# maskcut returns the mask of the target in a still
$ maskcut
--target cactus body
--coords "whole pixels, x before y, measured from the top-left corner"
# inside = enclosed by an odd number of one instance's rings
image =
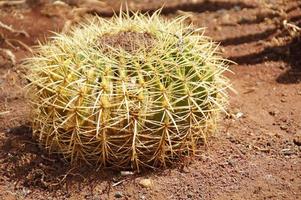
[[[203,35],[203,29],[194,30],[191,26],[186,26],[181,18],[170,21],[164,20],[156,13],[150,17],[140,14],[116,16],[109,20],[96,18],[80,25],[67,35],[58,34],[46,44],[40,46],[38,51],[34,57],[28,60],[27,65],[30,71],[29,80],[30,98],[33,109],[33,136],[51,152],[61,153],[68,160],[74,162],[79,160],[99,166],[130,167],[138,169],[142,166],[160,166],[168,164],[184,154],[195,153],[198,145],[205,142],[207,136],[211,134],[216,127],[219,112],[223,110],[227,98],[225,91],[229,84],[222,74],[227,68],[226,61],[219,57],[215,51],[217,46]]]

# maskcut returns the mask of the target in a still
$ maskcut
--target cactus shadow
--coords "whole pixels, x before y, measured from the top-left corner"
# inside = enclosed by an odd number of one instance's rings
[[[0,145],[0,176],[11,182],[15,183],[15,187],[19,188],[25,187],[31,189],[49,191],[59,195],[67,196],[76,191],[88,190],[91,197],[95,196],[94,192],[96,187],[102,186],[102,194],[98,193],[97,195],[108,195],[113,187],[125,181],[134,182],[136,178],[145,177],[152,175],[159,176],[164,176],[173,169],[177,169],[182,170],[186,162],[182,160],[167,168],[159,168],[155,170],[148,168],[149,169],[144,169],[139,173],[127,176],[122,176],[119,169],[105,169],[97,170],[92,166],[84,165],[72,166],[64,161],[59,155],[50,155],[41,148],[33,141],[31,128],[27,124],[9,129],[5,134],[5,138]]]
[[[82,183],[87,182],[91,183],[91,187],[99,181],[104,181],[110,183],[116,175],[116,172],[111,170],[101,170],[96,172],[95,168],[88,166],[79,166],[77,167],[71,166],[67,163],[58,155],[50,155],[42,149],[40,148],[38,144],[34,142],[31,136],[31,128],[25,124],[8,130],[5,134],[5,138],[0,145],[0,176],[4,177],[8,180],[14,182],[17,186],[33,188],[44,190],[47,189],[53,190],[54,189],[62,189],[68,194],[69,186],[76,183],[80,189]]]

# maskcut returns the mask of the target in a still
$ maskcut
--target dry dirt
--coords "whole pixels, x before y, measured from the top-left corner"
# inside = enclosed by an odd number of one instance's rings
[[[299,34],[293,27],[285,25],[284,21],[301,26],[301,2],[297,0],[218,0],[204,1],[193,0],[189,1],[166,1],[165,7],[162,11],[165,17],[170,18],[180,15],[188,15],[187,21],[199,26],[207,27],[206,34],[221,43],[221,50],[224,56],[239,64],[230,66],[234,74],[227,74],[238,94],[231,93],[231,99],[228,111],[231,115],[222,119],[220,131],[210,139],[207,148],[203,147],[200,156],[192,158],[184,158],[179,165],[172,168],[153,171],[148,170],[140,174],[121,176],[120,172],[107,170],[95,172],[92,167],[71,168],[58,157],[50,156],[45,152],[32,140],[29,124],[29,110],[24,97],[25,73],[20,64],[30,53],[14,40],[9,40],[17,47],[14,49],[5,43],[3,39],[17,39],[30,46],[36,45],[38,40],[45,41],[53,34],[49,31],[60,31],[65,21],[71,18],[64,15],[70,7],[59,14],[57,8],[46,6],[45,1],[38,5],[32,0],[30,5],[0,8],[0,20],[16,29],[27,31],[31,37],[10,33],[0,28],[0,48],[10,49],[16,56],[17,60],[16,66],[6,55],[0,55],[0,199],[10,200],[17,199],[203,199],[255,199],[294,200],[301,199],[301,52],[301,44]],[[142,1],[130,1],[129,8],[153,11],[163,5],[163,1],[146,0]],[[112,14],[110,6],[119,8],[117,1],[111,1],[97,13],[107,17]],[[143,188],[139,182],[144,179],[150,179],[152,183],[149,188]]]

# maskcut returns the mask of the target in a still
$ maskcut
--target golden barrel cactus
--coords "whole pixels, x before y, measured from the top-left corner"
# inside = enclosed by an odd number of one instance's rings
[[[137,13],[131,15],[121,14],[108,20],[97,17],[82,23],[67,34],[57,34],[47,43],[39,46],[36,54],[26,62],[29,72],[29,96],[32,107],[32,125],[34,137],[47,149],[51,152],[60,153],[70,162],[83,161],[99,167],[107,166],[138,169],[144,166],[153,167],[163,166],[174,161],[182,155],[193,154],[199,145],[205,143],[206,137],[215,130],[219,112],[223,110],[227,99],[226,90],[229,86],[228,80],[221,75],[227,68],[227,62],[216,53],[217,46],[208,38],[204,36],[202,28],[196,29],[189,25],[185,25],[183,17],[172,20],[161,19],[158,12],[150,16]]]

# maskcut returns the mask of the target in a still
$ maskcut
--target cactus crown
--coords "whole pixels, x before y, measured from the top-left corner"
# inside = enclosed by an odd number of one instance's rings
[[[33,135],[51,152],[57,152],[63,154],[67,160],[72,162],[80,160],[99,166],[130,167],[138,169],[142,166],[161,166],[171,162],[183,154],[195,153],[198,144],[205,142],[207,136],[214,131],[219,112],[224,109],[227,96],[225,91],[229,85],[228,81],[221,75],[227,68],[227,61],[223,60],[216,52],[216,45],[208,38],[203,35],[203,29],[194,29],[190,26],[185,25],[184,18],[178,18],[172,21],[163,20],[157,12],[151,16],[135,13],[131,16],[125,13],[108,20],[97,17],[89,20],[74,29],[67,35],[57,34],[48,43],[40,46],[35,56],[28,60],[26,64],[30,70],[29,79],[30,98],[33,106]]]

